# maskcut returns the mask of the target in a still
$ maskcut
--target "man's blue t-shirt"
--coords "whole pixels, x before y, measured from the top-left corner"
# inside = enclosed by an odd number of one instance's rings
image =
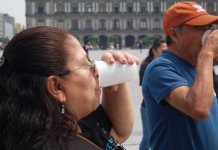
[[[187,115],[168,104],[164,99],[172,90],[178,87],[183,86],[192,86],[195,76],[195,67],[169,51],[164,51],[162,55],[151,62],[147,68],[145,72],[142,85],[142,89],[145,102],[147,107],[149,120],[149,126],[151,134],[150,141],[150,145],[152,150],[218,150],[218,103],[215,95],[211,106],[210,113],[208,118],[204,120],[195,120]]]

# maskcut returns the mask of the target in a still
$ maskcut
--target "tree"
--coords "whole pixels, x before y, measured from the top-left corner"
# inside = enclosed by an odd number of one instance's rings
[[[158,35],[150,35],[146,36],[142,36],[138,39],[141,40],[144,46],[146,47],[150,47],[151,44],[152,46],[153,41],[157,39],[160,39],[160,36]]]

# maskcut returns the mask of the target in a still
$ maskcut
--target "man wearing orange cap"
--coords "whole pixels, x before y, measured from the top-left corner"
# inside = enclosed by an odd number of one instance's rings
[[[166,12],[163,19],[163,30],[166,36],[166,39],[168,50],[163,52],[161,56],[150,63],[145,73],[143,80],[142,87],[144,99],[147,106],[149,121],[149,129],[151,133],[150,144],[152,150],[218,150],[218,103],[214,93],[213,82],[213,60],[218,58],[218,30],[213,30],[202,45],[201,40],[202,36],[207,29],[212,29],[213,24],[218,24],[218,16],[209,15],[200,5],[194,2],[178,2],[171,6]]]

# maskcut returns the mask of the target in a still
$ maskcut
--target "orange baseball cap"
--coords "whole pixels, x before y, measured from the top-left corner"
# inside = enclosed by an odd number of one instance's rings
[[[170,7],[168,9],[164,15],[163,20],[163,32],[167,35],[169,29],[173,27],[176,27],[183,24],[197,26],[201,26],[213,23],[218,23],[218,16],[216,16],[208,14],[202,6],[194,2],[190,2],[186,1],[187,2],[178,2],[173,5]]]

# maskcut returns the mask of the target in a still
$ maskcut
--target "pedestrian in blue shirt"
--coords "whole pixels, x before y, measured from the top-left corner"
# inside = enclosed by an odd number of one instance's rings
[[[142,85],[143,95],[147,108],[149,122],[149,130],[151,134],[150,139],[150,144],[151,150],[218,150],[218,104],[217,99],[214,93],[213,80],[213,60],[218,58],[218,30],[212,31],[202,47],[201,40],[202,36],[206,30],[211,29],[213,24],[218,23],[218,16],[214,16],[209,14],[198,4],[194,2],[179,2],[172,5],[166,12],[163,19],[163,30],[166,36],[166,41],[168,50],[163,52],[161,56],[151,62],[148,66],[145,72]]]
[[[142,81],[144,74],[145,71],[148,64],[156,58],[161,55],[162,51],[167,49],[165,40],[156,39],[158,40],[154,40],[152,45],[148,52],[148,56],[142,61],[139,72],[139,83],[140,87],[142,85]],[[139,149],[142,150],[149,150],[149,142],[150,134],[148,128],[148,124],[147,109],[146,109],[144,100],[142,100],[141,109],[140,107],[141,113],[142,126],[143,132],[142,138]]]

